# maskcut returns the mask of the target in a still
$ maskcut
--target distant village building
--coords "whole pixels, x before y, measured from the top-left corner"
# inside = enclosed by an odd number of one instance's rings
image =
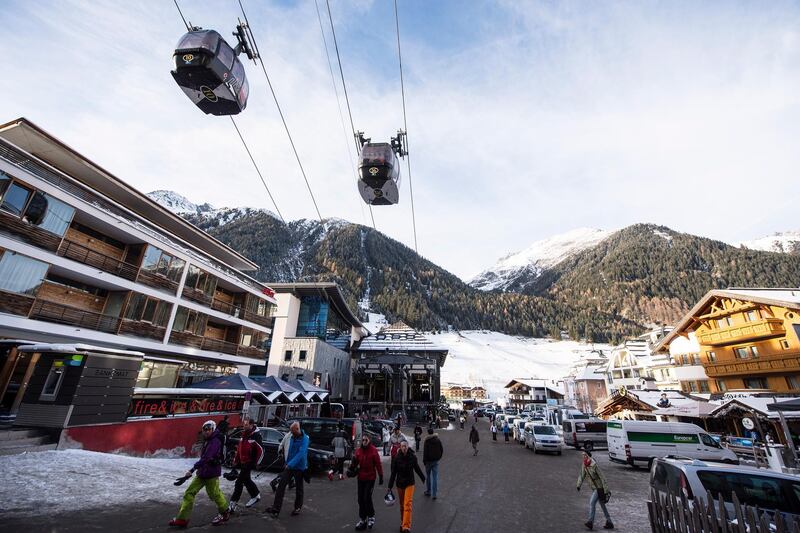
[[[515,379],[511,381],[504,387],[508,390],[507,395],[509,406],[521,409],[529,404],[552,405],[559,405],[563,404],[564,396],[564,390],[558,386],[556,381],[532,378],[526,379]]]
[[[445,384],[442,388],[442,395],[448,400],[477,399],[486,399],[487,396],[485,387],[454,384]]]
[[[670,332],[672,328],[658,328],[635,338],[627,340],[622,344],[612,349],[609,359],[606,375],[606,385],[610,394],[623,387],[629,390],[664,389],[677,389],[679,385],[672,362],[668,353],[654,353],[653,348],[664,336]]]
[[[736,391],[784,393],[800,393],[800,289],[729,289],[710,291],[684,316],[675,329],[655,346],[655,351],[673,353],[673,344],[693,334],[699,347],[699,361],[709,379],[697,382],[697,388],[715,395]]]
[[[700,347],[694,332],[689,332],[686,336],[679,335],[673,338],[669,344],[669,356],[672,361],[674,369],[674,374],[679,384],[679,389],[686,393],[697,394],[706,394],[710,393],[708,378],[700,359]]]
[[[367,333],[360,321],[348,307],[338,286],[330,282],[306,282],[302,283],[276,283],[271,285],[276,294],[277,308],[266,374],[278,377],[284,381],[301,380],[327,390],[332,400],[339,401],[348,399],[351,387],[351,347]]]
[[[384,411],[387,415],[402,411],[408,419],[422,419],[438,405],[441,392],[441,368],[444,364],[448,353],[447,349],[436,344],[401,321],[383,328],[377,333],[364,338],[353,349],[354,377],[350,404],[352,410]]]
[[[598,405],[602,401],[608,396],[606,385],[606,372],[608,364],[608,358],[599,350],[585,355],[572,367],[568,376],[564,378],[563,383],[565,393],[564,404],[575,407],[585,413],[592,413]]]

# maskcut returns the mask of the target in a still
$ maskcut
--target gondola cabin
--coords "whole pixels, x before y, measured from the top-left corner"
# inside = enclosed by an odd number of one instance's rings
[[[244,68],[233,48],[215,30],[199,30],[186,33],[177,44],[174,56],[175,69],[170,73],[186,95],[206,114],[221,115],[235,115],[244,110],[247,103],[249,88]]]
[[[359,161],[359,191],[363,200],[370,205],[388,205],[397,204],[399,200],[399,192],[398,188],[400,179],[399,161],[390,143],[367,143],[362,148]]]

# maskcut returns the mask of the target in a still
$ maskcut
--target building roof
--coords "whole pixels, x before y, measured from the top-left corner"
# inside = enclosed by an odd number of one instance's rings
[[[290,293],[297,297],[306,296],[317,296],[324,295],[326,298],[346,321],[352,327],[362,328],[363,324],[349,308],[338,284],[333,282],[299,282],[295,283],[270,283],[269,287],[273,289],[276,293]]]
[[[796,309],[800,309],[800,288],[730,288],[722,290],[712,290],[706,293],[702,299],[680,320],[676,327],[653,347],[653,353],[668,350],[669,344],[694,322],[694,317],[704,309],[713,298],[731,298],[750,301],[767,305],[774,305]]]
[[[516,384],[522,384],[532,388],[546,388],[551,391],[558,394],[563,396],[565,393],[561,388],[551,384],[548,380],[542,379],[514,379],[509,382],[504,388],[510,388]]]
[[[37,352],[46,353],[82,354],[86,355],[91,354],[102,354],[130,356],[143,358],[145,354],[142,352],[108,348],[84,344],[50,344],[42,343],[40,344],[30,344],[18,347],[20,352],[28,352],[33,353]]]
[[[605,380],[605,371],[608,363],[601,365],[588,365],[582,368],[573,378],[576,381],[598,380],[603,381]]]
[[[80,182],[149,221],[192,246],[231,267],[243,271],[252,271],[257,269],[258,265],[215,238],[159,204],[84,156],[52,135],[25,118],[18,118],[0,126],[0,136],[29,153],[50,164]]]

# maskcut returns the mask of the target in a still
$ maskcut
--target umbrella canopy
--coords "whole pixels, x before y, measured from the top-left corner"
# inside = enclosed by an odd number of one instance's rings
[[[266,376],[260,377],[256,381],[268,395],[277,392],[281,392],[287,396],[293,403],[298,397],[302,397],[302,390],[298,389],[287,382],[278,378],[275,376]]]
[[[302,392],[303,397],[308,401],[323,401],[329,394],[326,389],[319,387],[300,379],[289,380],[289,384]]]
[[[770,411],[800,411],[800,398],[794,398],[789,400],[780,402],[767,404],[767,409]]]
[[[233,389],[252,392],[265,392],[263,386],[250,378],[239,373],[222,376],[198,383],[192,384],[191,388],[214,389]]]

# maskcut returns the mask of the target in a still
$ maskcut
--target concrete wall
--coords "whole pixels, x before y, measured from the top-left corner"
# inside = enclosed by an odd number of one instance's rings
[[[274,322],[271,348],[267,368],[267,375],[272,375],[281,376],[280,368],[283,364],[284,344],[284,340],[288,337],[294,337],[296,333],[301,300],[289,293],[279,293],[275,295],[277,302],[277,312]]]
[[[289,379],[295,379],[298,373],[302,373],[304,381],[311,382],[315,373],[321,373],[321,381],[320,386],[324,388],[329,377],[332,385],[331,398],[347,398],[349,391],[350,369],[350,357],[348,353],[334,347],[319,339],[313,338],[284,338],[281,352],[280,363],[276,374],[279,378],[284,374],[289,374]],[[291,361],[284,361],[284,353],[289,350],[293,351]],[[299,354],[301,350],[306,350],[306,361],[299,361]]]

